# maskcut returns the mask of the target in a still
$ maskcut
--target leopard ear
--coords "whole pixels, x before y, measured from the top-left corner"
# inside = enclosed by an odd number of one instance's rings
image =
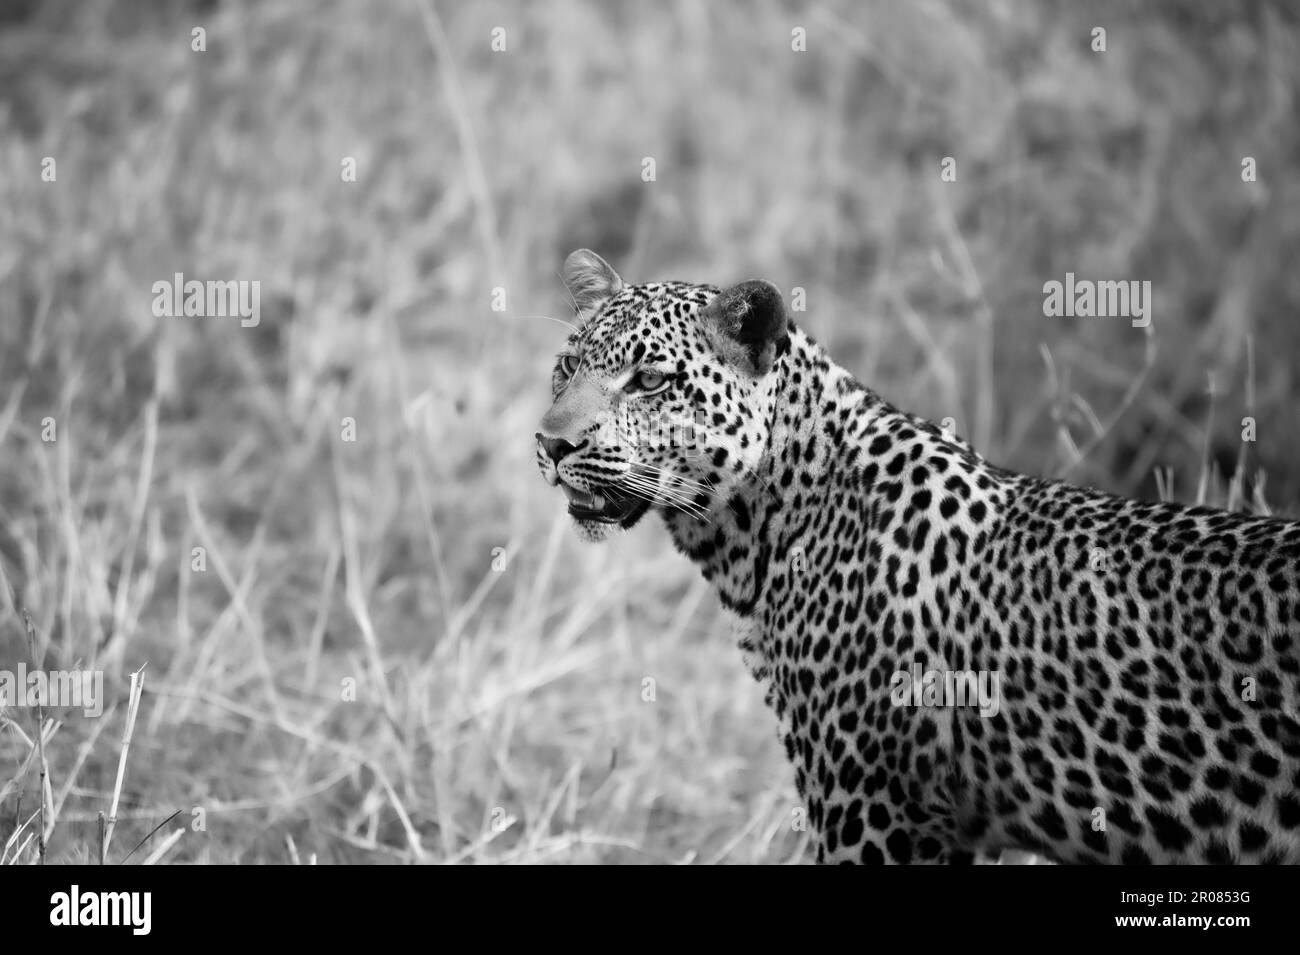
[[[777,357],[789,348],[789,321],[781,292],[769,282],[756,280],[741,283],[720,293],[704,307],[701,316],[715,349],[723,359],[739,368],[749,376],[760,377],[770,371]]]
[[[591,317],[607,299],[618,293],[623,287],[622,279],[610,265],[597,254],[587,249],[580,249],[571,253],[565,260],[563,271],[564,282],[573,299],[576,310],[583,319]]]

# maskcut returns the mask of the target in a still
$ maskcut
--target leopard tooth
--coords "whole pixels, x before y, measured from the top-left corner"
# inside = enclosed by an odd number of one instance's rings
[[[591,510],[602,510],[605,503],[604,497],[596,493],[575,488],[567,484],[561,485],[570,503],[584,509]]]

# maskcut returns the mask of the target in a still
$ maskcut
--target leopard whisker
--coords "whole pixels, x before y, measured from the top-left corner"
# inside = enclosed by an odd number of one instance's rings
[[[625,488],[634,496],[652,503],[661,501],[682,511],[697,519],[708,523],[707,510],[688,497],[684,497],[678,490],[651,481],[640,475],[628,474],[619,482],[619,486]]]
[[[644,464],[640,466],[656,475],[665,478],[675,486],[679,486],[688,490],[716,497],[716,488],[711,483],[690,478],[651,464]]]
[[[665,488],[657,484],[637,479],[626,482],[623,486],[627,487],[631,492],[645,500],[663,499],[667,502],[686,510],[697,511],[701,516],[706,512],[692,500],[669,488]]]
[[[566,326],[574,331],[575,333],[580,331],[579,326],[566,320],[547,315],[537,314],[524,317],[531,318],[540,318],[552,321]]]

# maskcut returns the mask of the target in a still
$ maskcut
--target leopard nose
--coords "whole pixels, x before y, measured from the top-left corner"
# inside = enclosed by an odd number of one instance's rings
[[[539,431],[535,437],[552,461],[558,464],[562,458],[585,446],[589,442],[585,441],[575,445],[561,438],[544,437]]]

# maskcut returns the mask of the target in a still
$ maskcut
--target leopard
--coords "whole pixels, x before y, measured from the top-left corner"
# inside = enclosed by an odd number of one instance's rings
[[[952,429],[898,409],[860,382],[797,324],[776,284],[755,279],[727,287],[676,281],[628,284],[596,253],[582,248],[566,258],[562,275],[576,318],[552,370],[552,402],[535,433],[537,462],[545,482],[562,490],[578,537],[595,543],[625,532],[654,510],[676,548],[698,567],[736,623],[741,652],[775,716],[818,864],[962,864],[1023,852],[1060,864],[1295,864],[1300,857],[1300,523],[1275,516],[1129,498],[992,465]]]

